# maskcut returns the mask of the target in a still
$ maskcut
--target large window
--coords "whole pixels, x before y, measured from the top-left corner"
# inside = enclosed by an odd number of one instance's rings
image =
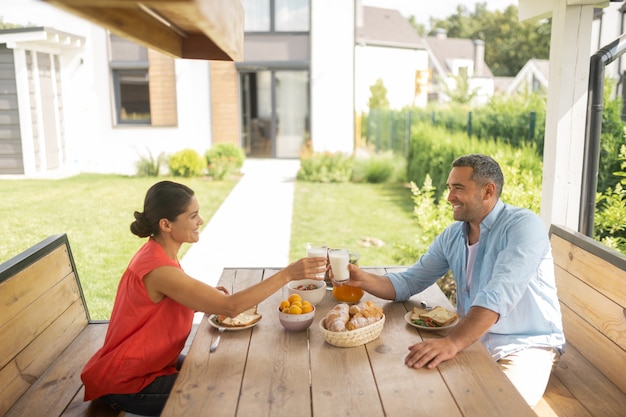
[[[309,0],[241,0],[245,11],[245,32],[308,32],[310,27],[309,22]]]
[[[173,59],[112,34],[110,34],[110,64],[113,86],[115,114],[115,124],[120,125],[138,124],[156,126],[174,126],[177,122],[175,79],[174,63]]]

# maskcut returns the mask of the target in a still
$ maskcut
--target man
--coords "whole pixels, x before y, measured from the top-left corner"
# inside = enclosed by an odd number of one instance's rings
[[[412,266],[402,273],[390,273],[383,277],[364,272],[354,265],[350,267],[350,283],[382,298],[403,301],[424,290],[450,270],[454,276],[457,288],[457,311],[463,319],[445,338],[429,339],[411,346],[405,360],[406,365],[416,368],[433,368],[443,361],[450,359],[476,341],[481,340],[528,403],[533,407],[543,395],[553,366],[558,360],[565,344],[560,311],[555,284],[553,260],[547,231],[541,219],[529,210],[506,205],[500,200],[504,179],[499,164],[486,155],[473,154],[460,157],[455,160],[447,181],[448,200],[452,206],[455,222],[436,237],[426,253]]]

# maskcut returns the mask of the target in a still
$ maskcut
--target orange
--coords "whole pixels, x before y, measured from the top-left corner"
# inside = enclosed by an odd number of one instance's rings
[[[302,299],[300,295],[298,294],[291,294],[290,296],[289,294],[288,300],[291,304],[292,303],[295,301],[302,301]]]
[[[302,314],[302,312],[303,312],[301,307],[297,305],[293,305],[292,303],[292,305],[289,309],[289,314]]]

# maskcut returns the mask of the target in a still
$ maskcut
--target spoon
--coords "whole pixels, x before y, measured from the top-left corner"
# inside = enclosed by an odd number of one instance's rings
[[[217,337],[210,347],[210,352],[214,352],[217,348],[219,344],[221,337],[222,333],[226,330],[225,329],[224,327],[219,327],[218,330],[218,335]]]

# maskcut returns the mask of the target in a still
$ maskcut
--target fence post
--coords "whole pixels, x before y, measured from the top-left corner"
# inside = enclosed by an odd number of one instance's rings
[[[472,112],[470,111],[469,110],[468,114],[467,131],[468,137],[471,137],[472,135]]]
[[[528,136],[529,142],[534,142],[535,135],[536,121],[536,113],[535,111],[531,111],[529,117],[529,131]]]

